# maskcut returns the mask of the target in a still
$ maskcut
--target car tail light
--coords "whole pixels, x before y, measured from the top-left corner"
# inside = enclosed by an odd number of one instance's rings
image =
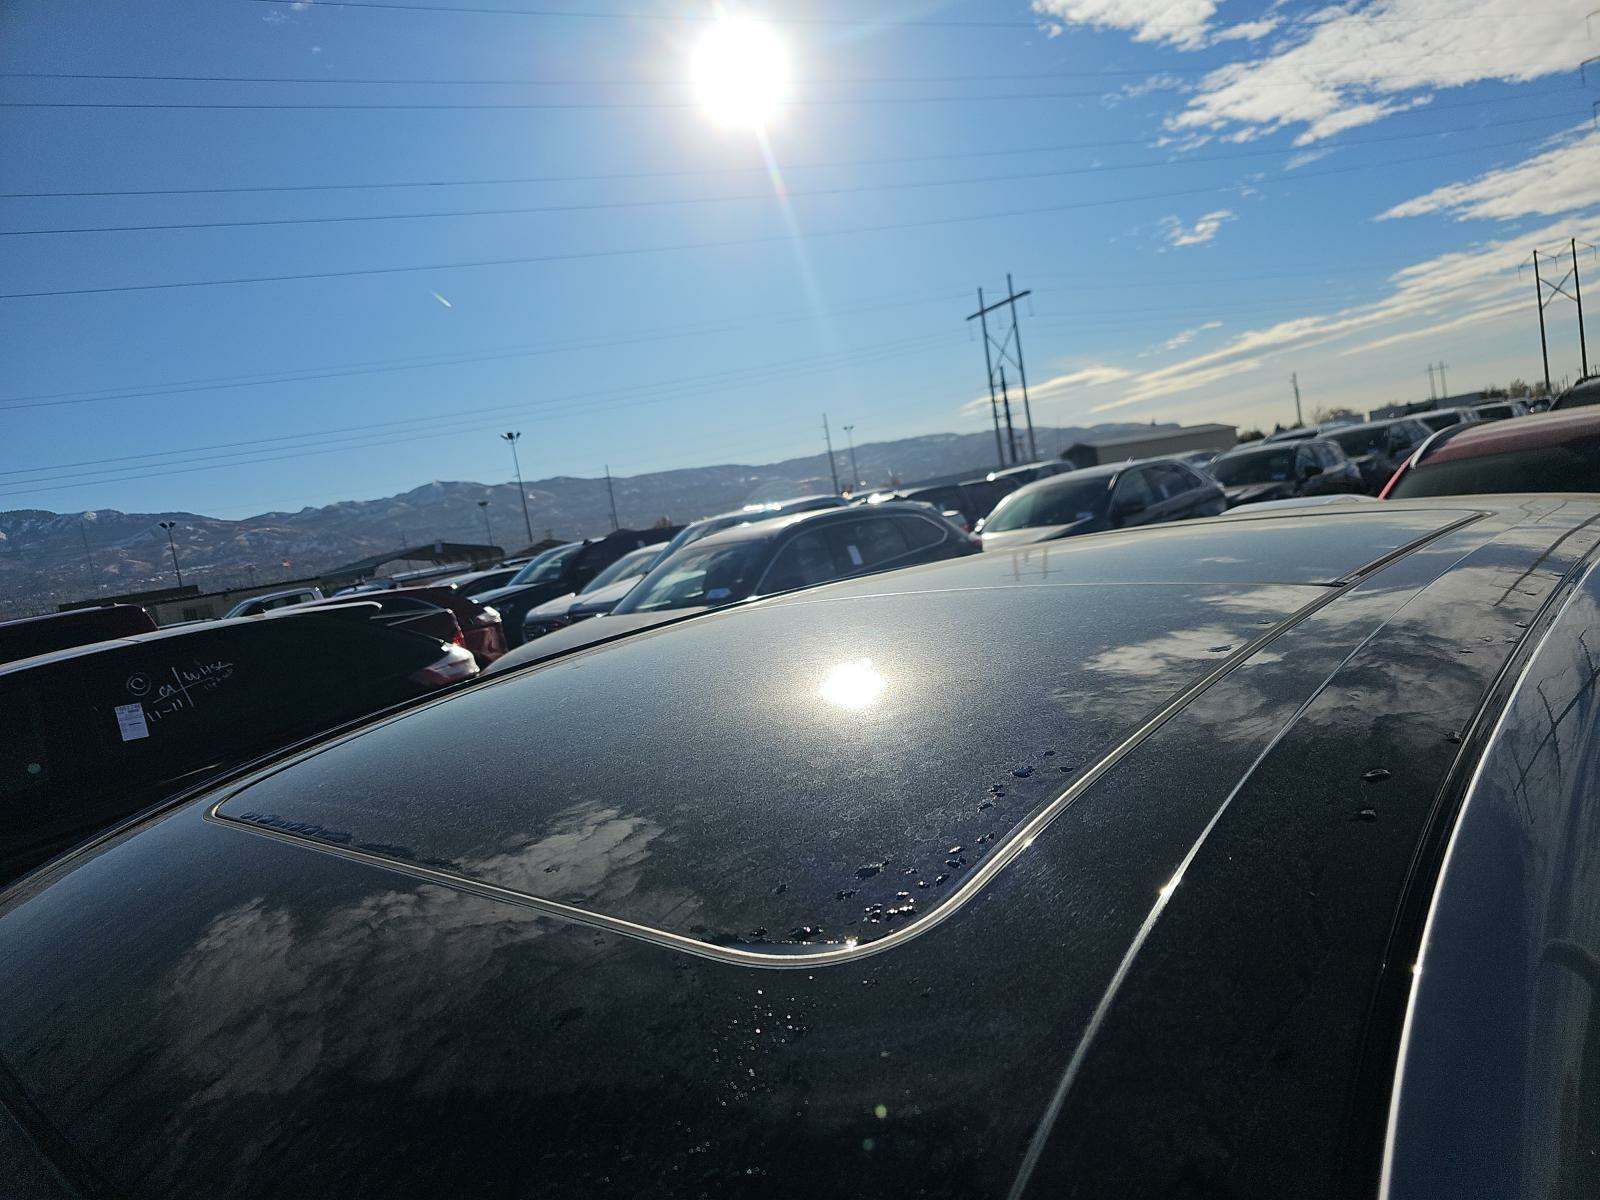
[[[442,646],[446,653],[433,663],[410,676],[412,681],[428,687],[440,687],[474,677],[480,672],[475,659],[470,652],[455,644]]]
[[[451,639],[451,644],[463,648],[466,644],[464,634],[459,628],[453,635]]]

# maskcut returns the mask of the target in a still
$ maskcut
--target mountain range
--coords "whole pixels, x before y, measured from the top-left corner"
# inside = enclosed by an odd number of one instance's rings
[[[60,602],[171,586],[176,579],[163,521],[174,522],[172,533],[183,581],[206,591],[311,576],[366,556],[440,540],[479,543],[487,541],[510,550],[547,537],[576,538],[610,531],[611,511],[606,479],[561,476],[526,482],[529,533],[514,483],[431,482],[398,495],[225,520],[187,512],[126,512],[108,509],[73,514],[29,509],[0,512],[0,613],[13,616],[53,610]],[[646,527],[665,520],[675,525],[752,503],[836,490],[825,453],[761,465],[715,465],[613,478],[617,515],[623,526]],[[937,434],[855,446],[854,457],[863,485],[874,488],[946,476],[974,477],[993,468],[993,434]],[[1077,442],[1094,442],[1151,425],[1111,425],[1037,429],[1041,454]],[[833,459],[842,484],[849,482],[850,454],[836,449]]]

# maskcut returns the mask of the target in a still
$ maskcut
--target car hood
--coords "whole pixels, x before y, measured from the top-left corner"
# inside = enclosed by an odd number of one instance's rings
[[[1295,489],[1290,481],[1275,481],[1258,483],[1224,486],[1223,491],[1230,507],[1250,503],[1291,497]]]
[[[527,617],[533,619],[544,619],[556,617],[564,617],[568,611],[577,601],[578,597],[576,593],[569,592],[545,602],[529,610]]]
[[[964,558],[726,608],[473,684],[172,806],[0,897],[0,1046],[6,1095],[84,1170],[137,1200],[349,1195],[981,1196],[1029,1195],[1216,1195],[1254,1179],[1256,1194],[1326,1196],[1340,1175],[1373,981],[1431,804],[1459,749],[1440,732],[1464,727],[1527,623],[1593,539],[1561,509],[1559,524],[1402,502],[1309,514],[1188,522]]]
[[[640,577],[634,577],[616,581],[598,589],[580,594],[572,608],[577,613],[595,613],[610,612],[640,581]]]

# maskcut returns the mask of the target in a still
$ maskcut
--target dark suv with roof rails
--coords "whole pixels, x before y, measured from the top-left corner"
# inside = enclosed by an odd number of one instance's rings
[[[1591,633],[1600,622],[1600,498],[1540,496],[1372,504],[1184,522],[963,558],[759,599],[485,680],[224,778],[84,848],[0,895],[0,1143],[13,1189],[140,1200],[503,1197],[1345,1198],[1574,1197],[1592,1194],[1597,1150],[1595,1017],[1600,974],[1600,703]],[[487,737],[501,748],[487,763],[469,747]]]

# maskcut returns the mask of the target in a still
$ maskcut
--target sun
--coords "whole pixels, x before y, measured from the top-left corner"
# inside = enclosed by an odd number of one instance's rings
[[[714,120],[728,126],[763,129],[775,115],[787,92],[789,79],[787,58],[782,43],[767,26],[743,17],[720,18],[703,36],[693,55],[692,78],[701,103]]]

